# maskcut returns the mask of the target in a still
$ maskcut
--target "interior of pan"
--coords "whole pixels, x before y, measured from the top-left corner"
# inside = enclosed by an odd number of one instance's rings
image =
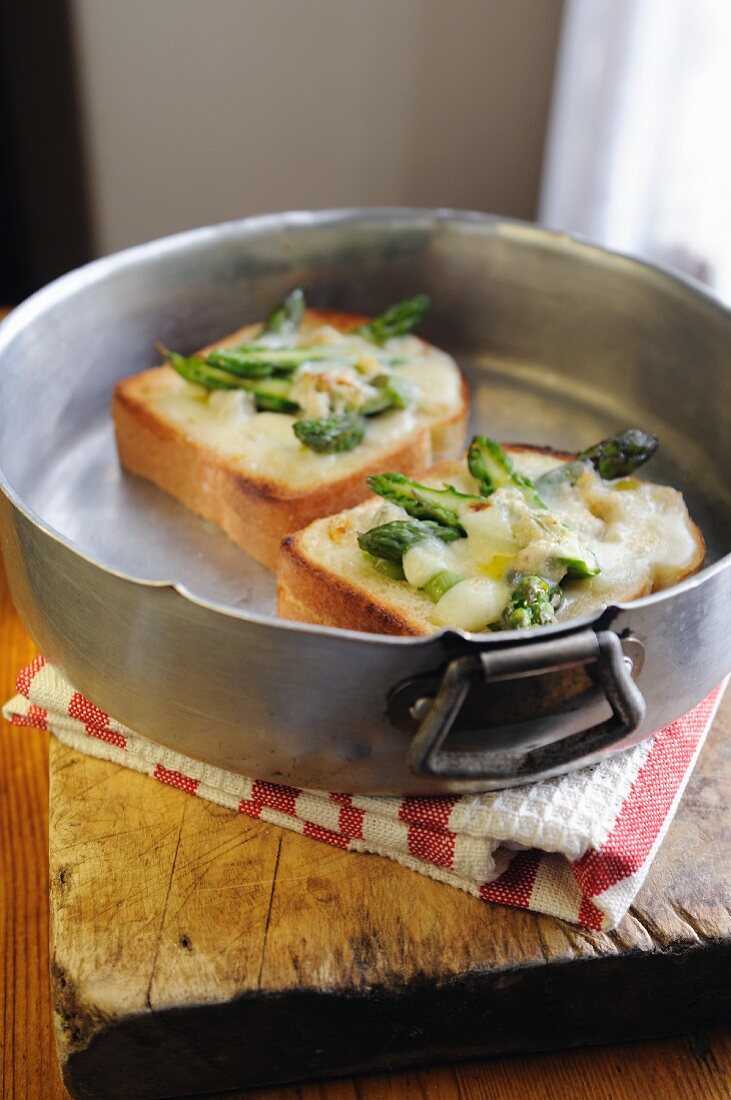
[[[473,392],[472,427],[503,439],[578,449],[621,427],[640,426],[659,435],[662,447],[646,473],[681,488],[707,540],[709,565],[731,550],[730,315],[702,293],[654,269],[538,228],[483,216],[451,212],[371,210],[289,215],[243,221],[181,235],[103,260],[54,284],[16,311],[0,336],[0,473],[16,496],[49,527],[105,567],[143,580],[176,583],[199,599],[258,614],[274,612],[273,577],[217,531],[158,490],[120,471],[108,414],[114,381],[153,364],[157,339],[186,353],[265,313],[278,296],[295,285],[305,286],[310,304],[371,313],[400,298],[425,291],[433,300],[423,335],[451,351],[467,373]]]

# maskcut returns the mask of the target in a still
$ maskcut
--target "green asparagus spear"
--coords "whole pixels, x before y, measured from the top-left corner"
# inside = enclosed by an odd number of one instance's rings
[[[582,474],[587,470],[587,462],[576,459],[554,468],[541,475],[535,482],[538,490],[549,495],[551,491],[563,484],[574,485]]]
[[[632,427],[605,439],[581,452],[576,459],[555,468],[540,477],[536,483],[539,490],[547,492],[563,483],[574,484],[585,470],[589,463],[603,479],[610,480],[627,476],[653,456],[659,445],[658,437]]]
[[[429,520],[411,520],[409,521],[394,521],[377,527],[358,535],[358,543],[361,548],[376,559],[376,564],[382,567],[386,565],[396,565],[400,570],[400,574],[389,574],[405,580],[402,565],[403,555],[416,544],[430,538],[436,538],[444,542],[451,542],[462,537],[457,529]],[[424,593],[435,603],[452,587],[462,579],[459,575],[447,569],[440,571],[423,586]]]
[[[361,416],[353,413],[344,413],[313,419],[304,419],[296,421],[293,425],[293,429],[298,439],[310,449],[319,453],[338,453],[352,450],[362,441],[365,432],[366,422]]]
[[[577,455],[579,460],[590,462],[602,478],[608,480],[627,476],[653,456],[659,445],[658,437],[636,428],[630,428],[600,442]]]
[[[385,473],[371,476],[366,480],[370,488],[385,499],[404,508],[409,514],[417,519],[432,520],[454,529],[462,536],[466,535],[460,521],[460,512],[468,503],[479,502],[480,498],[461,493],[452,486],[446,485],[442,490],[416,483],[402,474],[394,473]]]
[[[596,555],[589,549],[580,548],[577,556],[557,556],[556,561],[565,568],[568,576],[573,579],[581,579],[598,575],[601,571]]]
[[[596,555],[589,547],[585,546],[579,533],[568,524],[561,521],[549,513],[533,513],[532,519],[534,523],[545,532],[547,537],[552,541],[558,539],[558,551],[554,560],[563,567],[570,577],[579,579],[597,575],[601,571]]]
[[[426,583],[423,588],[423,592],[432,602],[437,603],[442,597],[449,590],[462,580],[461,576],[450,570],[446,569],[439,572]]]
[[[254,395],[257,410],[288,413],[295,413],[299,411],[300,405],[289,396],[291,386],[287,379],[273,377],[250,382],[247,388]]]
[[[430,299],[425,295],[420,295],[401,302],[391,307],[368,323],[355,330],[357,334],[364,336],[378,344],[383,344],[390,338],[402,336],[410,333],[423,318],[430,305]]]
[[[493,629],[521,629],[541,625],[546,625],[556,621],[556,611],[562,602],[563,596],[560,586],[546,579],[536,575],[527,575],[516,579],[517,583],[498,623],[493,625]]]
[[[242,380],[235,378],[224,371],[209,367],[204,357],[200,356],[185,357],[166,348],[161,344],[156,344],[157,350],[174,370],[187,381],[204,387],[210,390],[221,389],[248,389],[248,385]]]
[[[267,378],[253,380],[241,377],[210,364],[203,356],[184,357],[158,344],[158,349],[171,366],[186,380],[212,390],[222,389],[226,390],[237,389],[245,390],[253,395],[257,406],[261,410],[292,413],[298,411],[299,405],[288,397],[290,385],[287,379]]]
[[[249,344],[234,348],[222,348],[212,351],[206,358],[206,363],[242,377],[254,378],[267,377],[276,374],[289,375],[306,362],[321,360],[333,360],[337,357],[331,348],[323,347],[268,348],[257,344]]]
[[[295,288],[273,309],[264,323],[260,335],[271,334],[289,335],[298,330],[306,309],[305,295],[301,288]]]
[[[394,521],[380,525],[358,535],[358,541],[360,548],[376,557],[400,562],[407,550],[418,543],[429,538],[436,538],[446,543],[459,539],[462,535],[453,527],[446,527],[440,523],[429,520]]]
[[[476,435],[471,442],[468,452],[468,464],[471,474],[480,482],[482,496],[489,496],[498,489],[504,487],[519,488],[530,507],[544,509],[546,506],[531,479],[515,470],[514,465],[510,457],[496,441],[488,437]]]
[[[219,348],[208,354],[205,362],[242,377],[257,378],[278,375],[290,375],[305,363],[321,361],[340,362],[357,367],[357,353],[333,346],[307,346],[272,348],[254,342],[234,348]],[[390,404],[396,404],[396,390],[401,389],[405,395],[408,385],[405,379],[394,378],[393,399]],[[385,356],[381,358],[384,365],[392,365],[396,360]]]
[[[304,363],[322,361],[341,361],[354,366],[357,358],[355,353],[340,350],[332,346],[310,346],[271,348],[254,343],[232,348],[217,348],[204,357],[196,357],[202,364],[219,369],[243,378],[256,379],[277,375],[290,376]],[[398,406],[397,401],[406,401],[410,386],[406,380],[386,375],[379,376],[395,384],[387,388],[390,395],[389,406],[404,407],[404,403]],[[384,357],[383,363],[388,365],[389,359]],[[385,382],[378,385],[386,386]]]
[[[406,578],[400,559],[399,562],[377,557],[372,557],[373,566],[377,572],[392,580],[405,581]]]
[[[377,389],[378,393],[364,403],[359,410],[362,415],[369,416],[377,415],[391,408],[398,409],[404,409],[413,401],[414,395],[413,387],[407,380],[394,375],[383,374],[377,376],[369,381],[369,384]]]
[[[240,352],[230,349],[218,349],[207,356],[205,360],[206,364],[226,371],[239,377],[255,380],[274,376],[275,368],[271,363],[261,359],[250,359]]]
[[[493,439],[475,435],[468,451],[468,465],[473,477],[480,481],[482,494],[489,496],[497,489],[506,486],[520,489],[530,508],[545,512],[546,506],[537,488],[541,481],[535,484],[526,476],[516,471],[510,457]],[[557,559],[572,577],[585,577],[597,575],[601,571],[596,557],[589,549],[582,546],[581,539],[568,525],[561,523],[560,528],[571,546],[573,542],[573,552]],[[547,526],[547,533],[552,536],[556,532]],[[535,515],[536,522],[542,522]]]

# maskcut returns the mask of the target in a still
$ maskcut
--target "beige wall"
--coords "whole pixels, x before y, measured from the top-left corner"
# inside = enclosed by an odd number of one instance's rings
[[[483,209],[525,217],[534,216],[562,0],[73,0],[98,252],[102,253],[186,227],[267,211],[355,204],[424,204]]]

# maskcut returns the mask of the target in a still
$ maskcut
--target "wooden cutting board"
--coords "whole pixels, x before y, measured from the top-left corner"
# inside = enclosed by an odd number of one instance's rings
[[[613,933],[586,933],[554,919],[483,903],[378,857],[348,854],[162,786],[150,789],[151,779],[81,755],[52,740],[50,769],[51,967],[59,1054],[66,1085],[75,1097],[140,1098],[192,1093],[496,1053],[540,1050],[665,1034],[696,1028],[731,1014],[731,693],[721,708],[672,826],[631,912]]]

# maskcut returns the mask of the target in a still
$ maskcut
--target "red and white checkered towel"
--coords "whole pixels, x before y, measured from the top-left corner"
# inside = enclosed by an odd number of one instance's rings
[[[476,795],[397,798],[308,791],[250,779],[206,765],[162,747],[120,724],[75,690],[59,669],[38,657],[18,675],[17,694],[4,708],[4,717],[14,725],[47,729],[76,750],[144,772],[161,782],[255,818],[290,829],[345,850],[378,853],[484,899],[550,914],[600,931],[614,927],[625,914],[643,880],[669,824],[721,698],[723,684],[685,716],[669,724],[653,738],[592,767],[557,778],[496,793]]]

